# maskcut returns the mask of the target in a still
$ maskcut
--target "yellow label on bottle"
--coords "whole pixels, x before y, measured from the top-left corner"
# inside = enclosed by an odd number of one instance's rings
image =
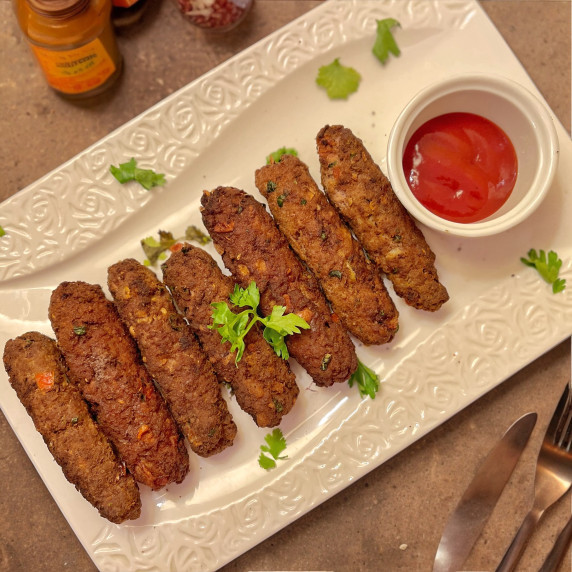
[[[102,85],[116,70],[116,66],[100,40],[96,39],[78,48],[67,50],[56,51],[33,45],[32,48],[43,70],[49,85],[61,92],[71,94],[85,93]]]

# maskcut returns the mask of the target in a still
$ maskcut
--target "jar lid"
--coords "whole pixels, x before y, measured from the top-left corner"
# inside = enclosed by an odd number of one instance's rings
[[[34,12],[44,16],[61,19],[65,19],[73,17],[81,13],[88,7],[90,0],[26,0]]]

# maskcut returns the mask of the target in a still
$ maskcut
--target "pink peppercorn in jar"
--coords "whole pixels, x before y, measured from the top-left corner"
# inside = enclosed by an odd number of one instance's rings
[[[245,17],[251,8],[254,0],[175,0],[177,3],[182,14],[192,23],[197,26],[206,30],[219,31],[226,31],[238,25]]]

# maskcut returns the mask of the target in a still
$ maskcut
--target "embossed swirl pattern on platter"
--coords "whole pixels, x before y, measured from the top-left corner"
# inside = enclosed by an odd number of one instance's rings
[[[473,13],[464,1],[412,0],[384,0],[365,2],[349,2],[332,2],[301,19],[298,24],[270,37],[259,46],[249,50],[171,96],[61,167],[6,201],[0,213],[0,223],[8,232],[0,243],[0,280],[29,274],[72,256],[119,226],[148,202],[152,195],[134,185],[128,185],[118,193],[114,180],[108,171],[109,166],[136,156],[142,167],[165,173],[168,180],[173,178],[194,160],[224,129],[235,117],[254,102],[269,88],[316,55],[336,46],[361,37],[375,29],[375,20],[389,16],[399,19],[403,26],[421,27],[429,23],[460,29]]]
[[[571,292],[548,299],[538,294],[545,284],[531,273],[524,278],[514,277],[506,280],[474,302],[458,316],[437,330],[387,377],[378,403],[362,402],[342,426],[342,430],[334,432],[304,459],[294,463],[262,490],[206,515],[193,515],[184,521],[145,529],[106,527],[93,542],[94,557],[102,570],[151,569],[158,563],[180,570],[211,570],[223,564],[312,508],[324,497],[335,493],[366,472],[372,463],[378,463],[395,454],[411,441],[411,434],[422,436],[440,423],[446,411],[452,410],[466,399],[494,386],[519,364],[539,339],[559,336],[563,321],[572,320]],[[447,27],[462,27],[471,15],[466,3],[408,2],[377,2],[374,9],[334,2],[327,6],[328,18],[311,14],[295,29],[269,39],[260,51],[270,60],[262,64],[257,55],[251,53],[232,65],[234,82],[247,81],[249,87],[221,92],[227,79],[211,78],[199,87],[192,87],[175,102],[164,109],[170,123],[167,130],[174,141],[179,132],[194,144],[204,137],[217,137],[221,130],[212,133],[209,121],[226,122],[282,77],[337,41],[339,30],[345,42],[371,29],[376,18],[392,15],[411,25],[446,21]],[[209,97],[210,91],[228,106],[223,116],[209,105],[196,102]],[[175,173],[199,151],[187,144],[179,162],[171,167]],[[458,345],[475,350],[462,355],[458,354]],[[572,271],[569,265],[563,272],[569,275]],[[198,99],[192,95],[196,91],[203,95]]]
[[[547,285],[532,272],[522,277],[509,278],[482,296],[439,329],[393,371],[389,372],[375,403],[364,399],[339,429],[335,431],[304,459],[291,460],[290,468],[262,490],[211,513],[191,516],[186,521],[144,529],[107,527],[93,543],[96,562],[106,572],[125,570],[127,561],[131,569],[152,569],[152,562],[169,562],[176,570],[211,570],[223,564],[314,507],[322,498],[336,493],[367,472],[371,466],[388,459],[410,443],[440,424],[447,413],[497,384],[521,364],[523,356],[530,355],[540,340],[565,335],[565,324],[572,322],[572,288],[549,298],[540,294]],[[562,269],[562,276],[572,280],[572,263]],[[120,551],[120,547],[130,547],[131,553]],[[471,348],[471,352],[458,352],[459,348]]]
[[[319,446],[303,459],[295,459],[261,490],[207,514],[195,514],[175,523],[137,527],[104,525],[91,541],[90,550],[98,567],[105,572],[132,570],[214,570],[304,513],[410,443],[442,422],[445,414],[496,384],[525,359],[542,339],[558,339],[566,323],[572,323],[572,288],[555,297],[538,295],[546,285],[531,272],[524,277],[509,278],[479,298],[420,345],[394,372],[389,372],[375,403],[364,400],[342,424],[340,429],[325,437]],[[440,25],[449,29],[461,29],[474,13],[466,1],[420,0],[331,2],[304,17],[295,27],[288,27],[168,99],[3,205],[0,223],[10,230],[10,239],[0,243],[0,279],[29,274],[85,248],[124,221],[148,202],[150,194],[134,186],[125,187],[120,195],[111,191],[113,181],[106,168],[119,158],[140,157],[142,165],[166,173],[168,179],[176,176],[210,144],[238,114],[289,73],[331,47],[356,39],[375,28],[375,19],[392,16],[406,26]],[[569,264],[562,273],[570,279],[572,269]],[[472,351],[459,354],[459,346]]]

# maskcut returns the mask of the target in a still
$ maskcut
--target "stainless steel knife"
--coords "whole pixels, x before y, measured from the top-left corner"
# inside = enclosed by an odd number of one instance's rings
[[[516,421],[507,431],[486,457],[446,524],[435,558],[433,572],[451,572],[459,570],[469,555],[485,524],[493,510],[520,457],[528,441],[537,419],[537,413],[527,413]]]

